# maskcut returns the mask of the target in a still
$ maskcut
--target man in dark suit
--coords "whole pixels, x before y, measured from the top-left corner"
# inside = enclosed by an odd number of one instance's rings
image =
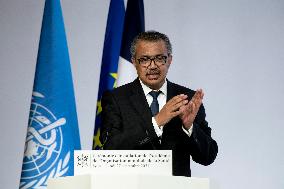
[[[191,176],[190,165],[190,155],[194,161],[203,165],[209,165],[215,160],[218,150],[217,143],[211,137],[211,131],[205,118],[205,110],[202,101],[204,94],[201,89],[195,91],[173,83],[166,79],[167,72],[172,62],[172,49],[171,44],[167,36],[161,33],[154,31],[148,31],[140,34],[135,38],[131,46],[132,62],[137,71],[138,78],[132,82],[123,86],[117,88],[112,91],[105,92],[102,99],[102,125],[100,138],[104,149],[119,149],[123,150],[142,149],[148,150],[153,149],[157,149],[172,150],[173,160],[173,175]]]

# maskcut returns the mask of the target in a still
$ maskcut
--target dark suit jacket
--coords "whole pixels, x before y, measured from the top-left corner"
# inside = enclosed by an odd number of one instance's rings
[[[172,150],[173,160],[173,175],[191,176],[190,165],[190,155],[194,161],[203,165],[209,165],[214,161],[218,151],[217,143],[211,138],[211,131],[205,118],[205,110],[202,104],[193,124],[193,131],[191,137],[188,137],[182,129],[182,124],[181,119],[177,116],[164,126],[163,131],[162,139],[160,144],[152,124],[152,119],[151,112],[139,80],[137,79],[132,82],[123,86],[117,88],[112,91],[105,92],[102,98],[102,124],[100,140],[101,140],[104,149],[108,150],[113,149],[119,150],[146,149],[144,150],[157,149]],[[190,100],[194,94],[194,91],[179,85],[172,83],[168,81],[167,88],[167,101],[178,94],[187,94]]]

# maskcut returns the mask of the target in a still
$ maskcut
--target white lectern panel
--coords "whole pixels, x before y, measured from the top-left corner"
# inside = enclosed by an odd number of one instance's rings
[[[87,174],[112,174],[116,173],[121,174],[139,174],[162,175],[172,175],[172,154],[171,150],[80,150],[74,152],[74,175]]]
[[[159,188],[166,189],[209,189],[209,179],[203,178],[196,178],[172,176],[172,155],[171,151],[159,151],[151,150],[147,151],[133,150],[100,150],[94,151],[88,150],[74,151],[74,168],[76,177],[65,177],[48,180],[48,189],[155,189]]]
[[[108,174],[106,175],[82,175],[71,177],[65,177],[53,179],[49,179],[47,189],[108,189],[112,189],[116,188],[121,189],[155,189],[159,188],[168,189],[209,189],[209,179],[201,178],[180,177],[168,176],[146,175],[114,175]]]
[[[48,179],[47,185],[47,189],[92,189],[92,176],[90,175],[80,175],[78,176],[73,176],[54,178]]]

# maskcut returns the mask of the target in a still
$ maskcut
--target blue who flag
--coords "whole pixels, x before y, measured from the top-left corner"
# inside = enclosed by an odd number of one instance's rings
[[[104,91],[112,89],[116,87],[117,71],[118,63],[120,52],[122,36],[125,10],[124,4],[124,0],[111,0],[110,2],[106,28],[104,44],[102,60],[101,67],[100,79],[98,95],[97,108],[96,118],[95,125],[93,143],[93,149],[101,149],[102,145],[99,139],[100,134],[101,120],[101,98]]]
[[[73,156],[74,150],[78,150],[81,148],[75,102],[71,70],[68,51],[60,0],[46,0],[45,5],[42,24],[36,68],[34,82],[30,111],[23,162],[20,185],[20,189],[33,188],[46,188],[47,183],[47,179],[57,177],[70,175],[74,174]]]
[[[130,47],[133,40],[138,34],[145,31],[144,5],[143,0],[128,0],[127,5],[125,16],[123,33],[122,40],[120,55],[120,58],[118,66],[118,71],[117,86],[120,86],[130,82],[134,80],[137,76],[136,71],[133,65],[132,66],[131,58]]]

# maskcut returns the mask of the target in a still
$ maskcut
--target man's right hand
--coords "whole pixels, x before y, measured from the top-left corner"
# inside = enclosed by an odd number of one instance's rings
[[[180,108],[188,103],[187,96],[188,95],[181,94],[179,95],[178,95],[169,100],[163,107],[159,113],[155,116],[155,119],[159,127],[163,126],[169,122],[170,120],[178,115],[179,115],[183,112],[180,109]]]

